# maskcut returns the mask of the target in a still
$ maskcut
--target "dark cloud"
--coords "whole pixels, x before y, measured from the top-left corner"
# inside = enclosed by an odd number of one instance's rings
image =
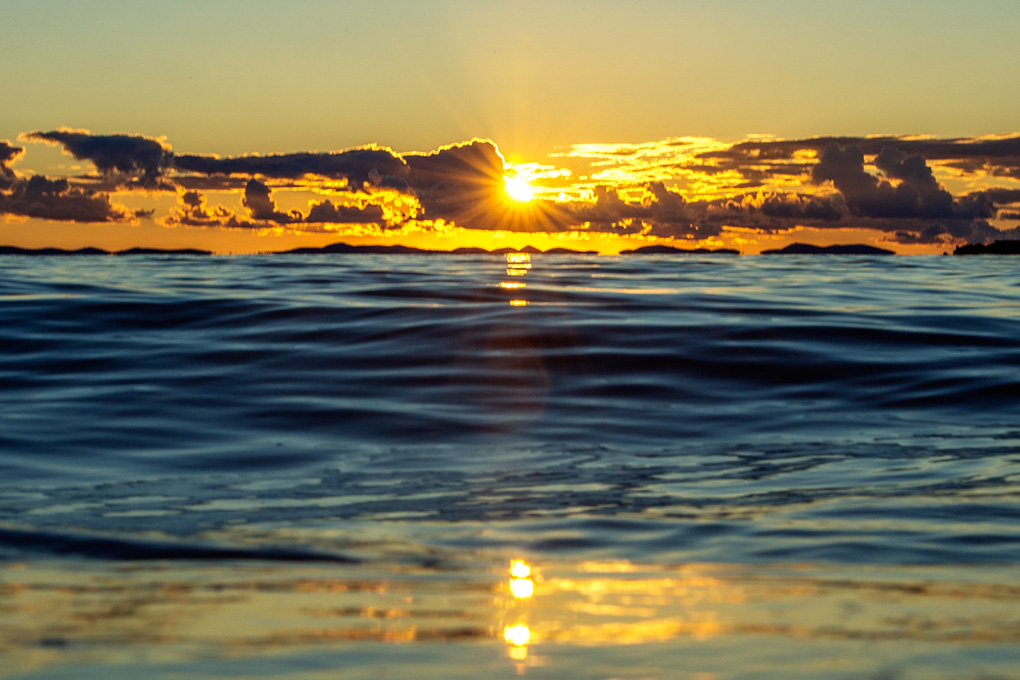
[[[24,152],[24,148],[11,145],[8,140],[0,140],[0,166],[7,166],[20,156]]]
[[[877,158],[885,147],[894,147],[908,156],[919,156],[930,162],[936,162],[968,174],[978,173],[1020,179],[1020,135],[990,137],[941,139],[917,137],[884,136],[868,137],[821,137],[787,140],[753,140],[737,143],[726,149],[703,152],[696,157],[707,162],[701,165],[690,165],[689,169],[707,173],[738,172],[751,180],[778,175],[800,174],[811,170],[801,160],[804,154],[819,156],[831,145],[860,148],[865,156]]]
[[[797,194],[772,194],[764,198],[760,207],[761,212],[766,216],[795,220],[804,220],[830,222],[840,221],[845,215],[846,211],[845,202],[832,197],[824,197],[808,196]]]
[[[973,198],[982,196],[996,205],[1001,205],[1020,204],[1020,189],[998,188],[992,188],[969,194],[966,198]]]
[[[271,190],[267,185],[253,178],[248,181],[242,202],[249,212],[247,217],[238,215],[221,205],[211,209],[206,206],[206,198],[198,191],[186,191],[180,194],[178,204],[163,222],[169,226],[220,227],[232,229],[263,229],[276,226],[287,226],[296,230],[305,230],[303,224],[378,224],[382,226],[385,222],[385,212],[381,206],[372,204],[361,206],[335,205],[329,200],[312,205],[307,216],[297,211],[285,213],[277,209]]]
[[[988,243],[1001,239],[1015,239],[1020,238],[1020,227],[1006,230],[999,230],[982,220],[945,220],[932,223],[915,231],[900,230],[895,232],[890,240],[903,244],[938,244],[951,245],[963,242],[972,243]]]
[[[252,220],[267,221],[285,224],[301,221],[301,214],[297,212],[285,213],[278,211],[274,202],[271,197],[271,192],[268,186],[256,179],[252,178],[247,182],[242,203],[249,210]]]
[[[303,220],[307,223],[325,223],[334,224],[357,223],[385,223],[385,215],[382,206],[371,204],[362,207],[356,206],[338,205],[334,206],[331,201],[327,200],[311,207],[308,214]]]
[[[551,201],[535,200],[525,204],[516,204],[507,198],[504,186],[504,160],[492,141],[475,139],[468,143],[446,147],[428,154],[409,154],[402,156],[409,169],[407,180],[409,191],[418,198],[423,210],[422,218],[434,220],[441,219],[465,228],[532,232],[543,231],[559,231],[570,228],[573,223],[567,210]]]
[[[106,191],[137,187],[152,189],[168,186],[171,169],[179,202],[163,222],[170,225],[258,229],[280,226],[297,231],[327,230],[330,224],[376,224],[382,229],[414,218],[422,225],[440,221],[471,229],[528,232],[556,232],[576,229],[621,234],[639,233],[682,239],[702,239],[721,234],[727,226],[774,233],[798,227],[875,229],[902,243],[941,243],[994,240],[1014,231],[998,231],[988,223],[1002,206],[1001,219],[1017,219],[1020,190],[1001,187],[954,197],[937,180],[932,166],[1008,176],[1020,170],[1020,136],[945,140],[894,137],[748,141],[694,156],[660,155],[645,162],[661,143],[607,153],[637,159],[632,165],[592,177],[613,177],[600,187],[588,179],[566,191],[591,191],[585,200],[515,202],[506,195],[504,159],[492,141],[476,139],[428,153],[399,154],[374,146],[327,153],[300,153],[222,158],[190,154],[174,155],[163,141],[137,135],[99,135],[63,128],[55,131],[29,133],[25,138],[59,144],[77,158],[91,160],[102,174],[68,180],[20,179],[9,166],[24,150],[0,140],[0,207],[5,213],[52,219],[104,222],[138,216],[111,202]],[[311,204],[306,211],[280,209],[272,194],[282,189],[310,187],[307,178],[324,178],[322,190],[335,189],[333,199]],[[242,208],[208,207],[204,191],[243,192]],[[686,182],[691,191],[722,198],[688,199],[674,186]]]
[[[830,181],[842,195],[852,216],[878,218],[967,218],[990,217],[994,214],[989,202],[976,199],[955,203],[951,194],[939,185],[924,159],[917,155],[908,155],[896,147],[883,147],[873,163],[888,178],[899,182],[894,184],[864,171],[864,152],[861,147],[854,145],[843,147],[834,143],[824,148],[818,163],[812,170],[812,179],[818,183]]]
[[[175,177],[174,181],[178,187],[187,191],[208,191],[231,192],[242,191],[247,183],[247,178],[230,176],[207,176],[188,175]]]
[[[316,176],[332,179],[346,179],[353,190],[368,190],[377,186],[398,186],[403,182],[408,170],[402,159],[387,149],[377,148],[363,148],[331,153],[312,153],[308,152],[262,156],[245,156],[221,158],[213,156],[178,154],[175,158],[175,165],[177,169],[208,175],[239,175],[252,177],[259,176],[271,179],[296,179],[308,176]]]
[[[867,156],[879,155],[884,147],[893,146],[910,155],[919,155],[931,161],[947,161],[973,159],[992,164],[999,163],[1010,163],[1020,156],[1020,134],[1000,137],[938,139],[918,137],[886,136],[862,137],[837,137],[831,136],[786,140],[753,140],[737,143],[726,149],[701,153],[698,158],[711,159],[733,159],[745,162],[789,160],[795,159],[800,152],[811,151],[819,154],[831,145],[843,147],[856,146]]]
[[[24,135],[25,139],[43,141],[62,145],[64,149],[77,159],[91,161],[102,174],[118,173],[144,187],[154,187],[160,184],[161,177],[173,164],[173,154],[169,147],[157,139],[136,135],[115,134],[111,135],[94,135],[85,130],[60,129],[48,132],[35,131]]]
[[[407,178],[408,185],[419,199],[428,217],[438,218],[462,211],[465,205],[472,202],[490,203],[502,191],[504,171],[504,160],[492,142],[485,140],[474,140],[469,143],[445,148],[427,155],[409,154],[403,157],[410,171]]]
[[[618,226],[625,220],[641,219],[650,216],[650,210],[646,204],[627,202],[621,198],[617,190],[609,186],[601,185],[593,188],[593,202],[580,202],[575,205],[571,213],[572,218],[577,221],[598,224],[613,224]]]
[[[58,221],[91,222],[108,222],[129,220],[137,215],[122,207],[112,204],[108,194],[70,186],[66,179],[51,180],[41,176],[34,176],[27,180],[16,180],[7,192],[0,192],[0,214],[16,215]]]
[[[183,192],[179,198],[179,205],[172,209],[169,216],[165,219],[165,223],[170,226],[179,225],[197,227],[218,227],[225,226],[234,216],[230,210],[222,206],[210,209],[206,207],[206,199],[200,192],[191,190]]]
[[[7,189],[14,183],[16,176],[14,172],[9,166],[19,157],[23,154],[24,150],[22,147],[13,146],[6,140],[0,140],[0,190]]]
[[[644,233],[661,237],[691,239],[706,238],[720,234],[724,221],[721,216],[727,211],[720,204],[701,201],[689,202],[680,194],[667,188],[663,182],[651,182],[644,187],[642,200],[632,202],[624,200],[616,189],[602,185],[593,188],[593,201],[572,203],[569,213],[571,221],[584,223],[588,230],[607,233],[628,234]]]

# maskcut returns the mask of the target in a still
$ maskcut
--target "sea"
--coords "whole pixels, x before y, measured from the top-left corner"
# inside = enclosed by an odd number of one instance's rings
[[[1020,677],[1020,260],[1008,257],[504,254],[0,257],[0,678],[180,679],[184,678],[710,680],[989,680]]]

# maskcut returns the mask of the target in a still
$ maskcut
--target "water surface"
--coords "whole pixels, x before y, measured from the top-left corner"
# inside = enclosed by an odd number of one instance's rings
[[[377,677],[698,678],[1008,678],[1020,665],[1017,565],[1020,560],[1020,287],[1010,258],[733,257],[433,256],[345,256],[0,258],[0,650],[3,677]],[[529,596],[511,583],[511,560],[531,565]]]

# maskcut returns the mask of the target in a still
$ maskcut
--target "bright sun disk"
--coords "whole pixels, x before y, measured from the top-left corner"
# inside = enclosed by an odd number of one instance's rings
[[[513,199],[520,202],[526,202],[531,201],[534,197],[534,190],[525,179],[518,177],[504,177],[504,185],[506,193]]]

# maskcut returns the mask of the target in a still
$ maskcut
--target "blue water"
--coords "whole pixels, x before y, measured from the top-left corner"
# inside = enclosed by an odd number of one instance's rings
[[[500,591],[501,565],[519,555],[545,571],[549,589],[557,593],[556,569],[577,583],[592,562],[648,577],[695,563],[740,572],[715,581],[744,584],[753,572],[781,584],[790,565],[802,565],[827,584],[850,582],[839,607],[881,605],[856,578],[872,571],[904,588],[962,588],[969,604],[1020,600],[1011,586],[1020,558],[1020,280],[1014,258],[535,256],[525,264],[494,256],[280,256],[240,257],[2,257],[0,265],[0,568],[0,610],[20,614],[54,606],[50,578],[104,600],[96,580],[137,592],[178,582],[208,584],[233,570],[285,570],[274,589],[299,596],[294,583],[328,577],[402,582],[409,570],[430,576],[404,584],[409,598],[437,598],[434,578],[453,590],[442,596],[473,642],[453,646],[470,678],[481,642],[503,645],[498,624],[485,620],[472,593]],[[731,656],[745,628],[728,627],[702,669],[683,676],[669,663],[629,676],[631,649],[603,641],[602,677],[773,677],[850,677],[993,677],[1019,667],[1017,615],[976,612],[970,629],[984,645],[975,662],[972,642],[939,654],[902,648],[869,670],[818,665],[798,639],[816,624],[819,641],[847,618],[836,605],[785,634],[776,611],[804,603],[751,589],[771,605],[753,610],[804,662],[769,666],[765,658]],[[0,627],[0,651],[14,655],[11,677],[74,677],[86,667],[103,677],[254,676],[255,633],[244,661],[219,661],[223,640],[192,650],[138,636],[151,620],[113,618],[131,631],[92,641],[87,626]],[[417,655],[439,655],[436,677],[458,677],[453,657],[420,636],[410,647],[375,642],[308,644],[318,627],[306,620],[301,645],[282,643],[276,623],[258,633],[282,644],[272,676],[317,677],[308,667],[341,668],[333,654],[364,653],[349,677],[414,677]],[[569,626],[547,610],[546,661],[526,668],[513,656],[491,673],[588,678]],[[941,621],[931,598],[869,619],[887,640],[924,627],[910,612]],[[836,656],[860,657],[860,629],[842,637]],[[677,620],[687,604],[663,594],[655,604]],[[614,615],[642,616],[631,600],[618,599]],[[596,597],[563,610],[592,612],[606,604]],[[140,564],[157,576],[141,585],[132,581]],[[683,627],[666,641],[705,639]],[[85,605],[68,595],[59,606],[73,612]]]

